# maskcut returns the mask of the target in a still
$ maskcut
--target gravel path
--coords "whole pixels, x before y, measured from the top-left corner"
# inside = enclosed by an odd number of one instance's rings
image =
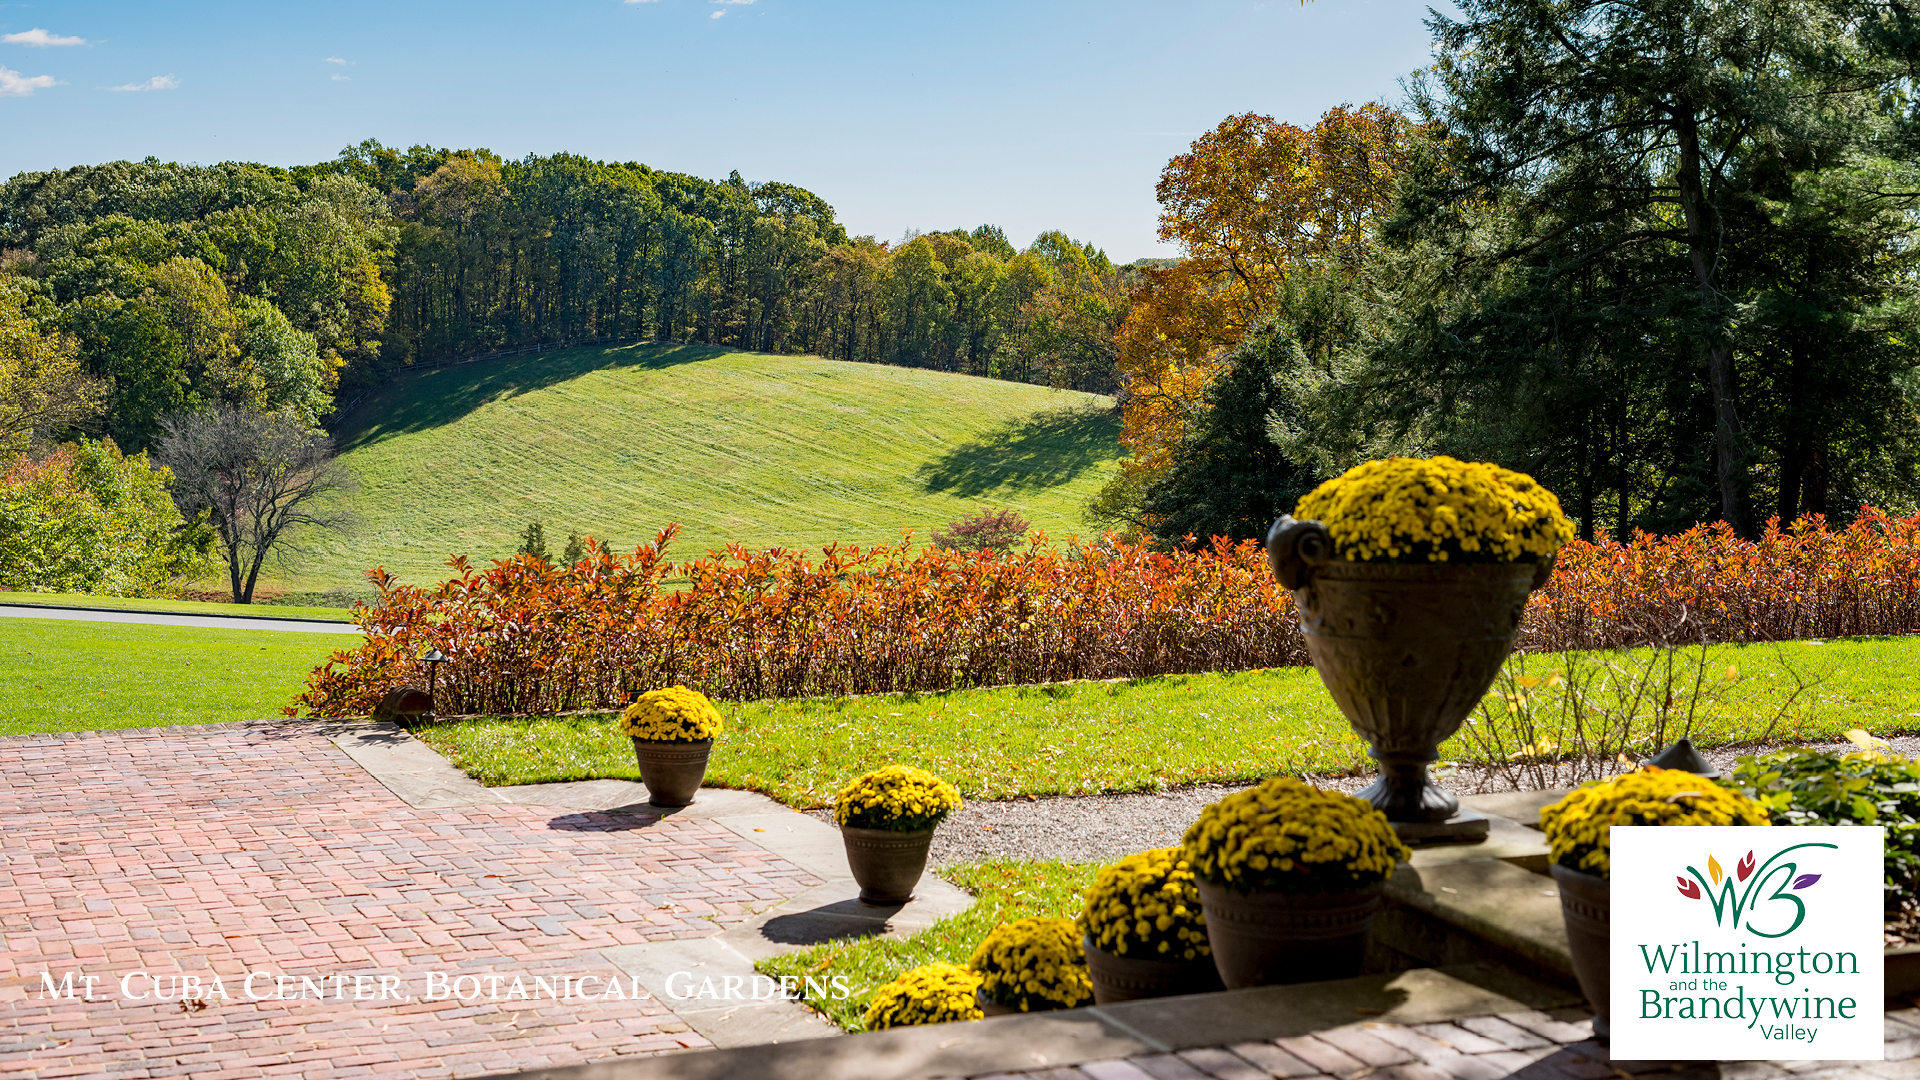
[[[936,866],[988,858],[1058,859],[1070,862],[1107,862],[1145,849],[1178,845],[1185,831],[1207,804],[1250,785],[1238,783],[1171,787],[1161,792],[970,801],[937,829],[933,842],[930,862]],[[1483,769],[1462,766],[1436,779],[1443,787],[1461,794],[1512,790],[1514,786]],[[1781,748],[1749,745],[1704,751],[1704,755],[1721,769],[1730,771],[1736,759]],[[1352,793],[1372,782],[1373,776],[1310,778],[1312,783]],[[1896,753],[1920,756],[1920,737],[1900,737],[1890,740]],[[1848,743],[1807,744],[1826,750],[1850,751],[1857,748]],[[831,823],[831,808],[808,812]]]

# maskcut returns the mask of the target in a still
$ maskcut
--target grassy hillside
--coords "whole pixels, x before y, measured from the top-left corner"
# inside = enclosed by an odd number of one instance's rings
[[[512,553],[527,522],[541,519],[555,554],[571,528],[630,548],[672,520],[684,526],[676,552],[686,558],[735,541],[757,547],[886,542],[908,527],[919,536],[982,507],[1012,507],[1057,538],[1088,531],[1079,509],[1111,473],[1120,455],[1117,420],[1104,397],[928,371],[670,345],[576,349],[405,376],[360,404],[339,434],[343,461],[358,483],[347,503],[358,522],[349,534],[316,541],[283,578],[296,589],[356,587],[365,568],[381,563],[413,584],[440,579],[448,553],[468,553],[477,564]]]

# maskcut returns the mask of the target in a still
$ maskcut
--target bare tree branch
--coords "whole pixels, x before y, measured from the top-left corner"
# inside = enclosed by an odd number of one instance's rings
[[[200,411],[173,414],[161,419],[162,434],[155,444],[155,457],[174,471],[174,498],[188,516],[206,510],[226,559],[234,603],[250,603],[259,573],[270,550],[287,548],[296,529],[336,530],[345,524],[345,515],[318,510],[317,497],[345,486],[346,474],[337,464],[331,440],[288,415],[223,405]]]

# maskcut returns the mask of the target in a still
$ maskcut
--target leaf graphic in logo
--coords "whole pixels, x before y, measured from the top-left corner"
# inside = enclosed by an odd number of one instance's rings
[[[1714,884],[1719,884],[1724,875],[1723,870],[1714,857],[1710,856],[1708,862],[1708,870]]]
[[[1755,868],[1755,857],[1754,852],[1750,850],[1743,859],[1739,861],[1736,868],[1738,880],[1743,882],[1748,878]]]
[[[1794,890],[1800,890],[1808,887],[1820,880],[1821,875],[1817,874],[1805,874],[1796,879],[1790,887]]]
[[[1703,896],[1697,883],[1685,877],[1678,877],[1679,886],[1678,891],[1684,896],[1691,899],[1699,899]]]

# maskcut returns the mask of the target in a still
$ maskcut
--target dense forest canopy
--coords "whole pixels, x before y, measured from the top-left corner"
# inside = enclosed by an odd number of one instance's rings
[[[1675,531],[1718,518],[1751,537],[1767,519],[1915,508],[1920,456],[1920,158],[1920,24],[1905,9],[1856,0],[1789,0],[1757,6],[1690,0],[1461,0],[1456,16],[1433,15],[1434,62],[1409,83],[1409,114],[1335,108],[1308,130],[1253,114],[1229,118],[1169,164],[1160,181],[1161,233],[1190,256],[1172,268],[1151,270],[1119,337],[1132,462],[1094,504],[1102,518],[1180,543],[1186,534],[1252,537],[1311,485],[1371,456],[1446,453],[1528,471],[1557,493],[1585,535]]]
[[[199,167],[146,160],[17,175],[0,190],[0,288],[44,330],[75,345],[88,373],[112,386],[102,426],[126,450],[145,448],[163,415],[206,404],[252,405],[324,425],[336,403],[409,364],[527,344],[616,339],[669,339],[914,366],[1105,392],[1117,387],[1112,342],[1138,271],[1116,267],[1097,249],[1053,231],[1018,251],[996,226],[920,234],[895,243],[849,236],[823,198],[789,183],[704,180],[635,163],[605,163],[567,154],[504,161],[486,150],[392,149],[368,140],[323,163],[287,169],[238,163]]]
[[[1920,19],[1869,0],[1781,0],[1758,8],[1698,0],[1462,0],[1455,15],[1433,15],[1434,62],[1409,82],[1407,108],[1337,106],[1306,128],[1252,112],[1226,118],[1168,163],[1159,180],[1160,235],[1183,255],[1117,267],[1093,246],[1050,231],[1019,250],[994,226],[913,234],[895,243],[849,236],[823,198],[787,183],[716,180],[563,154],[508,161],[488,152],[357,144],[330,161],[289,169],[120,162],[16,177],[0,189],[0,341],[15,382],[73,387],[72,400],[107,398],[104,428],[129,451],[148,445],[162,416],[201,404],[251,405],[324,424],[338,400],[409,364],[534,343],[659,338],[920,367],[1117,394],[1130,460],[1088,509],[1091,520],[1176,545],[1217,535],[1251,539],[1313,485],[1370,456],[1445,453],[1526,470],[1558,493],[1584,535],[1670,532],[1719,518],[1750,537],[1766,518],[1915,508],[1920,450]],[[15,404],[0,432],[87,410]]]

